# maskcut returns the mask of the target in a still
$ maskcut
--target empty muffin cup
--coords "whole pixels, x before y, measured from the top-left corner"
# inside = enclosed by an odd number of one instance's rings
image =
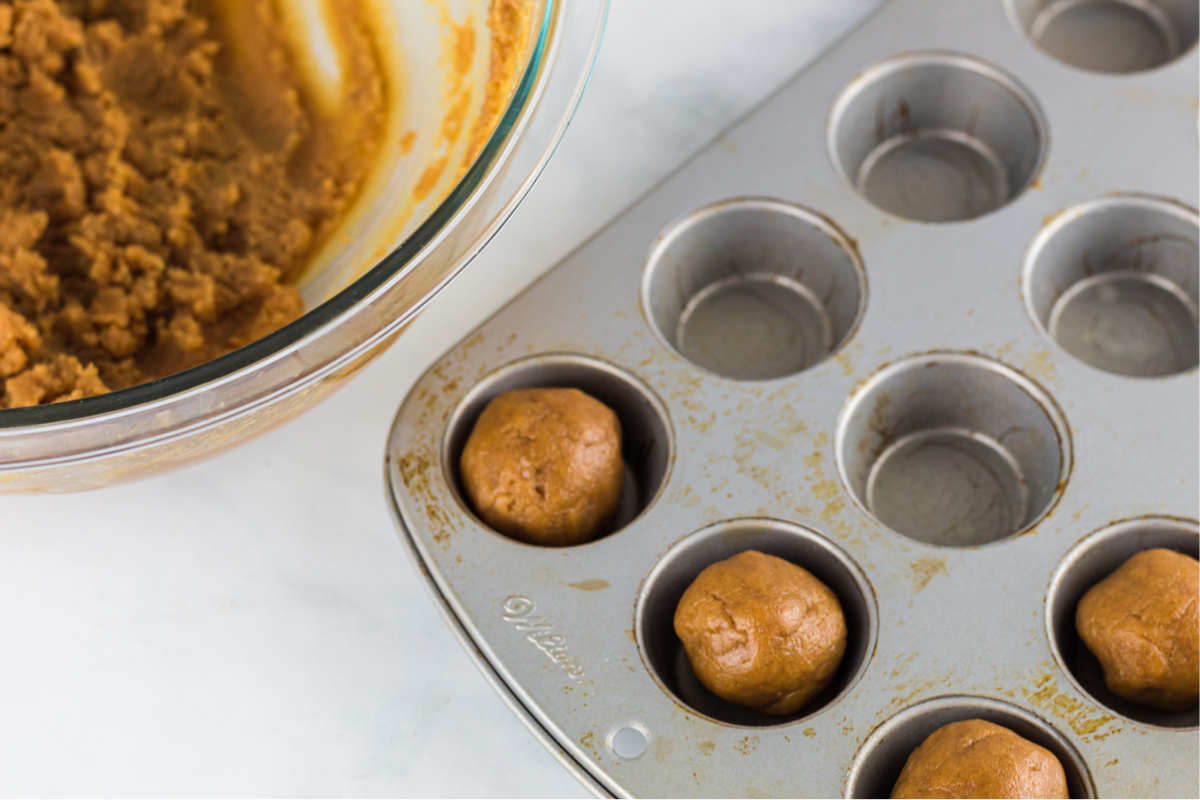
[[[1017,24],[1044,52],[1069,65],[1090,71],[1104,73],[1130,73],[1148,70],[1171,62],[1189,50],[1197,41],[1199,5],[1193,0],[1009,0],[1009,12]]]
[[[1049,396],[1034,383],[1008,367],[984,357],[955,353],[938,353],[909,358],[880,369],[853,394],[844,407],[838,425],[836,450],[839,473],[855,500],[880,523],[909,538],[939,546],[970,547],[997,541],[1029,528],[1053,506],[1070,471],[1070,449],[1066,423]]]
[[[639,380],[618,367],[591,357],[572,354],[548,354],[535,356],[510,363],[482,379],[460,402],[451,416],[444,435],[442,456],[448,483],[461,506],[472,516],[476,516],[464,492],[459,466],[464,448],[478,417],[493,398],[508,390],[530,388],[576,388],[612,409],[621,424],[624,477],[619,508],[613,521],[597,538],[601,538],[625,527],[649,507],[664,486],[671,462],[673,441],[666,409],[650,389]]]
[[[842,696],[864,673],[877,633],[877,613],[872,588],[853,561],[831,542],[815,532],[790,523],[766,519],[740,519],[715,524],[690,535],[673,545],[651,570],[643,582],[635,610],[635,635],[645,663],[655,680],[676,702],[693,712],[725,724],[749,727],[774,727],[790,724],[819,712]],[[845,618],[847,637],[843,658],[832,680],[806,705],[791,715],[776,716],[758,713],[721,699],[704,686],[692,671],[685,649],[674,630],[674,615],[682,595],[706,567],[747,550],[755,550],[799,565],[831,589],[837,596]]]
[[[1046,622],[1050,645],[1056,659],[1079,689],[1116,714],[1144,724],[1167,728],[1196,728],[1200,721],[1200,710],[1196,707],[1179,711],[1161,710],[1130,702],[1113,693],[1107,688],[1101,664],[1082,642],[1076,629],[1076,609],[1084,594],[1139,552],[1162,547],[1200,560],[1200,526],[1194,521],[1165,517],[1146,517],[1121,522],[1107,527],[1084,539],[1069,552],[1055,571],[1046,596]]]
[[[847,780],[845,796],[849,798],[884,798],[889,796],[909,756],[931,734],[943,726],[962,720],[981,719],[1006,728],[1051,752],[1062,765],[1067,782],[1068,793],[1071,798],[1097,797],[1094,783],[1086,764],[1068,739],[1045,721],[1030,712],[1005,702],[989,698],[966,696],[944,696],[925,701],[902,711],[875,729],[864,743],[856,757]]]
[[[652,327],[670,349],[697,366],[720,376],[740,380],[765,380],[788,376],[814,366],[840,347],[855,329],[865,304],[865,276],[852,242],[832,223],[814,211],[777,200],[749,198],[719,202],[691,212],[668,227],[651,249],[642,280],[642,305]]]
[[[1132,195],[1115,195],[1084,202],[1062,212],[1041,229],[1029,247],[1023,270],[1023,293],[1027,308],[1041,331],[1074,356],[1099,370],[1131,377],[1163,377],[1193,369],[1200,363],[1200,249],[1196,211],[1166,199]]]
[[[907,219],[926,222],[949,222],[976,218],[1006,205],[1030,186],[1042,164],[1046,129],[1041,112],[1031,97],[1011,77],[978,60],[959,54],[930,53],[899,56],[871,67],[849,84],[834,104],[829,121],[829,149],[836,169],[864,198],[882,210]]]

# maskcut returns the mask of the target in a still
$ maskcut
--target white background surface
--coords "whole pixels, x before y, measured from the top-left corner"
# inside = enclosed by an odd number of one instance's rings
[[[515,294],[758,102],[879,4],[880,0],[615,0],[591,86],[556,158],[510,224],[461,277],[437,298],[397,344],[332,399],[292,424],[207,463],[136,484],[79,495],[0,498],[0,795],[415,795],[584,796],[584,790],[532,737],[482,678],[437,613],[394,534],[383,495],[382,460],[385,433],[401,398],[426,367]]]

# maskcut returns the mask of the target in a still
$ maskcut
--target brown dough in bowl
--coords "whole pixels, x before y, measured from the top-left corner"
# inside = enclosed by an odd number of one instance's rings
[[[891,794],[891,798],[1068,798],[1068,792],[1065,774],[1059,761],[1051,752],[999,725],[978,718],[950,723],[933,732],[909,757]]]
[[[337,29],[347,46],[346,72],[352,91],[334,120],[316,113],[292,60],[276,4],[266,0],[187,2],[180,0],[18,0],[0,4],[0,381],[0,409],[83,398],[157,379],[230,352],[291,322],[305,310],[293,281],[350,208],[375,161],[387,106],[385,83],[364,14],[354,4],[338,3]]]
[[[674,616],[674,626],[697,678],[711,691],[728,701],[765,714],[788,715],[800,709],[831,681],[845,653],[847,630],[842,608],[835,593],[805,569],[782,559],[756,551],[746,551],[706,568],[683,594]]]
[[[621,450],[621,425],[615,413],[601,402],[574,388],[535,388],[506,391],[492,400],[478,418],[465,446],[460,463],[463,486],[473,508],[486,524],[513,539],[544,546],[572,546],[592,540],[611,524],[619,507],[624,471]]]
[[[1102,665],[1108,690],[1131,702],[1166,710],[1181,710],[1197,705],[1200,682],[1200,619],[1197,612],[1197,600],[1200,593],[1200,561],[1185,555],[1161,548],[1139,552],[1085,594],[1076,609],[1076,626],[1081,639]]]

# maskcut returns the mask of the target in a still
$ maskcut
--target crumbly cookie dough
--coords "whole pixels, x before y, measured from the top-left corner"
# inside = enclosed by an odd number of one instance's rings
[[[1195,707],[1200,693],[1200,619],[1197,612],[1197,599],[1200,594],[1200,561],[1167,549],[1151,549],[1135,555],[1085,594],[1076,609],[1076,628],[1082,640],[1103,666],[1107,687],[1115,694],[1134,703],[1166,710],[1178,710]]]
[[[746,551],[705,568],[684,593],[675,611],[674,626],[697,678],[712,692],[731,702],[765,714],[786,715],[801,709],[832,679],[845,653],[847,630],[841,605],[833,591],[805,569],[782,559],[756,551]]]
[[[953,722],[936,730],[910,755],[891,794],[891,798],[1068,798],[1068,790],[1064,771],[1058,759],[1049,751],[1002,726],[979,719]]]
[[[615,413],[601,402],[574,388],[534,388],[507,391],[494,398],[482,412],[469,437],[460,460],[461,477],[469,502],[484,522],[501,533],[527,543],[548,546],[570,546],[590,541],[610,525],[619,508],[624,471],[621,450],[621,425]]]
[[[354,3],[336,2],[352,87],[336,120],[313,113],[280,31],[273,0],[16,0],[0,4],[0,409],[87,397],[164,376],[231,351],[282,326],[302,314],[300,294],[288,283],[347,211],[372,163],[385,119],[385,88],[374,45]]]

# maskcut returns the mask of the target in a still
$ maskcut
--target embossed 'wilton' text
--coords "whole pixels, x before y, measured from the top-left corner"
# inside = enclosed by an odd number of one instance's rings
[[[502,606],[504,620],[513,623],[516,630],[527,633],[526,639],[532,643],[552,660],[559,664],[570,678],[578,682],[584,679],[584,670],[573,655],[567,651],[567,640],[565,636],[554,632],[554,625],[543,616],[531,616],[536,608],[534,602],[527,597],[513,595],[504,600]]]

